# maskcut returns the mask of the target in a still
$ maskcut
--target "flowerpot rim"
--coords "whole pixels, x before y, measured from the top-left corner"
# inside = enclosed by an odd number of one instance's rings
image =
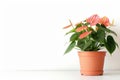
[[[90,52],[101,52],[99,53],[103,52],[106,53],[106,51],[78,51],[78,53]]]
[[[101,56],[99,55],[105,56],[106,55],[106,51],[78,51],[78,55],[83,56],[84,55],[85,56],[89,56],[87,55],[91,56],[95,56],[97,55]]]

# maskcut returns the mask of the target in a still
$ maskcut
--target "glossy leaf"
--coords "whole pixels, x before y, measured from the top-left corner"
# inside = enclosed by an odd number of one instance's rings
[[[70,38],[70,41],[74,41],[78,39],[79,34],[77,33],[73,34]]]
[[[84,42],[85,39],[79,39],[77,43],[77,45],[82,51],[83,49],[85,44],[85,40]]]
[[[73,42],[71,42],[71,43],[66,50],[64,54],[67,54],[69,52],[75,47],[76,43],[75,41]]]
[[[99,29],[100,27],[100,29],[109,33],[112,33],[117,36],[117,34],[113,31],[107,28],[103,25],[97,24],[96,27],[97,25]]]
[[[67,31],[66,36],[67,34],[75,32],[75,29],[70,30],[68,33]]]
[[[98,28],[97,32],[93,32],[92,35],[93,39],[99,42],[104,42],[105,34],[105,32],[103,30],[99,29]]]
[[[116,48],[116,44],[112,36],[110,34],[108,37],[107,35],[107,40],[105,42],[105,46],[107,50],[108,50],[111,55]]]
[[[83,49],[85,52],[87,48],[91,46],[89,45],[92,45],[92,41],[90,40],[86,42],[83,48]]]

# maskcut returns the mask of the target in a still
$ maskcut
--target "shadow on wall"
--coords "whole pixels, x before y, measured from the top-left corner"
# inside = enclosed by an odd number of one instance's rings
[[[108,70],[112,70],[110,69],[115,70],[120,70],[120,48],[119,49],[118,47],[115,52],[114,51],[113,55],[111,55],[107,53],[105,60],[105,67],[104,68]],[[117,33],[117,37],[115,37],[115,39],[117,42],[119,46],[120,47],[120,26],[116,26],[112,28],[110,29],[112,29]]]

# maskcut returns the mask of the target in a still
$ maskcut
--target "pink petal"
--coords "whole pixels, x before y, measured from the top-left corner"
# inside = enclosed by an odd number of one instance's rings
[[[85,30],[89,27],[85,26],[81,26],[83,27],[78,27],[76,30],[76,32],[82,32],[80,31]]]
[[[68,25],[62,28],[64,29],[68,28],[73,25],[71,24],[69,25]]]
[[[78,37],[81,39],[86,37],[90,34],[91,34],[92,31],[87,32],[89,31],[83,33]]]
[[[106,27],[110,25],[109,19],[105,16],[104,17],[100,19],[100,23],[105,25]]]
[[[96,25],[99,21],[100,19],[98,15],[96,14],[94,15],[93,15],[86,20],[89,24],[90,22],[91,27],[92,26]]]

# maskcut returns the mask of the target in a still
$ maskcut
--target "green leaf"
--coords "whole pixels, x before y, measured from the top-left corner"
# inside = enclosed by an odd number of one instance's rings
[[[70,33],[75,32],[75,28],[73,28],[73,29],[66,33],[66,35]]]
[[[113,31],[105,27],[104,25],[97,24],[95,25],[99,27],[97,28],[101,28],[100,29],[109,33],[112,33],[117,36],[117,34]]]
[[[85,39],[79,39],[77,43],[77,47],[78,47],[82,50],[83,50],[85,43]]]
[[[75,42],[71,42],[71,43],[66,50],[64,54],[65,54],[71,51],[75,46],[76,42],[74,41]]]
[[[88,47],[90,47],[92,45],[92,41],[90,40],[86,42],[83,48],[84,51],[86,51]]]
[[[77,47],[78,47],[83,51],[87,51],[92,49],[92,45],[94,45],[92,43],[93,41],[89,39],[85,38],[83,39],[79,39],[77,43]]]
[[[87,26],[91,23],[85,23],[86,27]]]
[[[70,37],[70,41],[74,41],[78,39],[79,35],[80,34],[76,33],[74,34]]]
[[[116,48],[116,44],[112,36],[110,34],[109,36],[108,34],[107,39],[105,42],[105,46],[107,50],[108,50],[111,55],[113,52]]]
[[[105,34],[105,32],[103,30],[99,29],[98,28],[97,32],[94,32],[90,35],[92,35],[93,39],[99,42],[104,42]]]
[[[90,51],[96,51],[100,50],[98,43],[99,42],[93,41],[92,41],[91,45],[85,50]]]
[[[106,30],[107,32],[112,33],[116,36],[118,35],[113,31],[107,28]]]
[[[76,28],[81,27],[83,25],[80,23],[76,25]]]
[[[104,28],[105,28],[107,32],[112,33],[117,36],[117,34],[113,31],[107,28],[103,25],[100,26]]]

